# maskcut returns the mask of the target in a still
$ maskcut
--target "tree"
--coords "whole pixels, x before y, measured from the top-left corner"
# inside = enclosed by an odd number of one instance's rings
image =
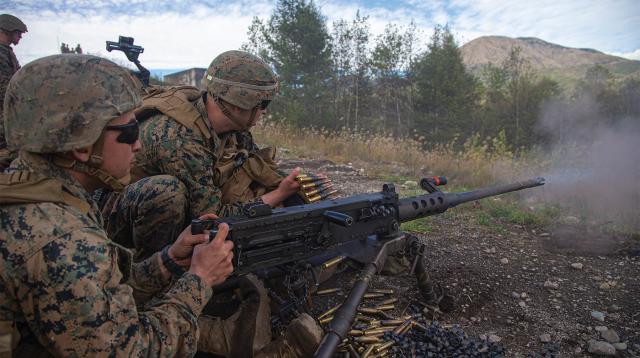
[[[334,21],[332,37],[332,53],[334,92],[336,114],[345,119],[345,127],[353,129],[357,131],[360,127],[359,119],[361,115],[362,91],[368,84],[368,77],[369,53],[367,47],[370,34],[366,16],[362,17],[358,11],[354,20],[350,23],[344,20]]]
[[[393,24],[388,24],[385,28],[384,33],[378,36],[371,56],[371,69],[375,82],[375,93],[379,109],[375,112],[381,120],[381,125],[383,129],[395,122],[395,131],[398,135],[408,133],[409,125],[408,120],[410,116],[402,114],[410,111],[410,83],[406,76],[413,53],[412,52],[415,45],[416,35],[415,25],[411,23],[403,33],[399,27]]]
[[[464,132],[471,127],[471,120],[477,100],[476,81],[472,75],[466,72],[458,46],[448,27],[436,26],[427,51],[418,58],[411,71],[411,76],[415,84],[416,90],[414,105],[416,109],[416,125],[419,132],[429,138],[434,142],[448,142]]]
[[[274,109],[280,112],[288,120],[300,126],[310,125],[325,126],[332,117],[330,99],[327,95],[327,89],[331,74],[331,47],[329,41],[329,37],[324,18],[312,1],[308,2],[304,0],[279,0],[273,13],[262,31],[266,49],[264,54],[279,76],[281,81],[281,97]]]

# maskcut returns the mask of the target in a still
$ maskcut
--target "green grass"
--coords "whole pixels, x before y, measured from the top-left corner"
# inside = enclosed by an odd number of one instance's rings
[[[429,225],[429,219],[427,218],[422,218],[424,219],[413,220],[415,221],[406,222],[401,224],[401,228],[403,231],[420,232],[430,232],[434,229]]]

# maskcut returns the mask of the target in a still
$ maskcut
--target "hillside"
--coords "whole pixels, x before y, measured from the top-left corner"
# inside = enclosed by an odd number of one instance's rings
[[[582,78],[589,67],[599,64],[609,69],[614,76],[621,78],[634,75],[640,76],[640,62],[606,54],[593,49],[583,49],[571,48],[551,43],[535,38],[512,38],[501,36],[483,36],[469,42],[461,47],[464,62],[472,72],[477,72],[489,64],[499,65],[508,55],[511,49],[516,46],[521,47],[523,57],[527,59],[535,70],[556,78],[561,81]]]

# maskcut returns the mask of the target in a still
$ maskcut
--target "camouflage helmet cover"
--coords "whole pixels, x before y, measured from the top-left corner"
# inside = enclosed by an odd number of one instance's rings
[[[267,63],[258,57],[247,52],[234,50],[225,52],[216,57],[209,66],[205,75],[204,82],[207,90],[212,96],[220,98],[229,103],[246,110],[254,109],[262,100],[271,100],[278,91],[278,79]]]
[[[12,15],[8,14],[0,14],[0,29],[10,32],[15,31],[27,32],[27,26],[18,18]]]
[[[38,153],[59,153],[91,145],[97,142],[108,122],[142,105],[135,81],[127,70],[106,59],[88,55],[63,54],[50,56],[35,60],[21,68],[11,79],[6,92],[4,106],[4,113],[7,143],[11,148]]]

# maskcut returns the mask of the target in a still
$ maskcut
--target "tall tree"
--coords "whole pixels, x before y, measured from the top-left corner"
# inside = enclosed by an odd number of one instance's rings
[[[454,37],[447,26],[437,26],[434,30],[427,52],[418,58],[411,72],[416,88],[415,106],[417,111],[416,118],[417,131],[434,142],[447,142],[464,133],[466,129],[471,127],[471,116],[474,111],[477,95],[475,78],[465,70],[460,51]]]
[[[416,39],[416,31],[415,26],[412,22],[404,31],[394,24],[388,24],[383,33],[377,37],[371,56],[371,69],[375,82],[375,93],[378,106],[376,113],[380,120],[382,129],[395,128],[395,133],[399,135],[408,133],[408,117],[407,112],[410,111],[410,83],[407,78],[407,71],[412,57]]]
[[[369,52],[367,47],[370,35],[368,17],[360,15],[358,11],[354,20],[350,22],[343,20],[334,21],[332,35],[332,55],[334,70],[334,81],[336,88],[335,97],[337,101],[336,106],[338,110],[337,115],[345,120],[345,127],[358,130],[361,125],[359,119],[361,112],[363,93],[368,85],[368,78]]]
[[[326,27],[325,20],[313,2],[304,0],[279,0],[273,13],[262,31],[267,50],[263,52],[275,69],[281,80],[281,96],[280,104],[276,103],[275,110],[280,112],[288,120],[300,126],[310,125],[323,126],[327,125],[332,118],[331,103],[327,91],[331,75],[331,53],[330,38]]]

